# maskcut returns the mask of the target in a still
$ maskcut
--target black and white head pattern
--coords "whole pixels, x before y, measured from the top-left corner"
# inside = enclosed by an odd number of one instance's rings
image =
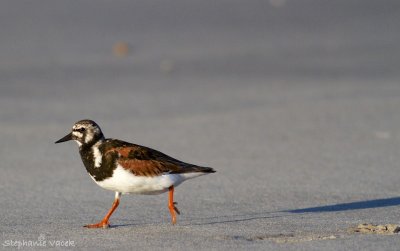
[[[100,128],[94,121],[90,120],[83,120],[76,122],[72,128],[72,139],[76,141],[77,142],[79,146],[86,145],[91,145],[104,138],[103,134]]]

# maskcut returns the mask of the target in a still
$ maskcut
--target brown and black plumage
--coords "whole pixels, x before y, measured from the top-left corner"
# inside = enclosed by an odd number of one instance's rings
[[[211,168],[198,166],[180,161],[158,151],[150,148],[117,140],[111,140],[109,149],[105,148],[105,158],[111,160],[115,159],[123,168],[130,171],[135,175],[152,177],[161,175],[165,173],[175,174],[196,172],[209,173],[216,172]]]

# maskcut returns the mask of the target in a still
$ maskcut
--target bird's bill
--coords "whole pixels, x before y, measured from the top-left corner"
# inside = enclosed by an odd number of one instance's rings
[[[72,132],[70,133],[57,141],[54,143],[60,143],[68,141],[73,139],[72,136]]]

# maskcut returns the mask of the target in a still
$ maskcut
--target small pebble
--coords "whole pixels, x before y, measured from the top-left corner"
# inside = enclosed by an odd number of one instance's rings
[[[113,49],[113,53],[115,56],[122,57],[126,57],[129,53],[129,45],[125,42],[118,42],[114,44]]]
[[[400,230],[400,226],[395,224],[377,225],[370,224],[368,223],[363,223],[365,224],[360,224],[356,227],[350,228],[349,231],[351,232],[369,234],[367,233],[384,234],[394,234],[399,232]]]

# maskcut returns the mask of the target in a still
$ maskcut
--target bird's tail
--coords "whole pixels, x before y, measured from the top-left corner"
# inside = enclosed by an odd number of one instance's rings
[[[199,167],[199,172],[208,173],[214,173],[216,172],[213,168],[209,167]]]
[[[193,165],[189,165],[184,168],[180,169],[179,172],[175,172],[178,173],[205,173],[203,174],[210,173],[214,173],[216,172],[213,168],[209,167],[205,167]],[[174,173],[173,171],[172,173]]]

